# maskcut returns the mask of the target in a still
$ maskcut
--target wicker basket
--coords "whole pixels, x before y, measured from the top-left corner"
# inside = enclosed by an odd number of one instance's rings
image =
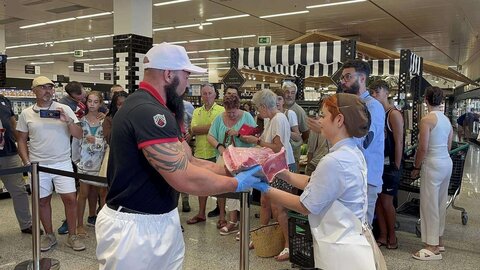
[[[255,254],[260,257],[272,257],[279,254],[284,248],[285,240],[281,229],[279,223],[275,223],[263,226],[251,231],[251,237],[253,244],[255,248]]]

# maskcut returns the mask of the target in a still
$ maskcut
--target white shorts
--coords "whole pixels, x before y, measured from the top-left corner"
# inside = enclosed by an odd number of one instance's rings
[[[39,176],[40,198],[44,198],[52,194],[53,190],[53,185],[55,185],[55,189],[58,194],[65,194],[69,193],[76,192],[75,182],[74,178],[53,174],[41,172],[39,172]],[[40,166],[71,172],[73,172],[72,164],[70,160],[51,164],[46,165],[41,163]]]
[[[99,270],[134,270],[166,269],[171,270],[182,269],[185,250],[184,242],[177,208],[165,214],[157,215],[146,215],[125,213],[114,210],[105,205],[99,213],[96,222],[95,230],[97,243],[96,253],[99,264]]]

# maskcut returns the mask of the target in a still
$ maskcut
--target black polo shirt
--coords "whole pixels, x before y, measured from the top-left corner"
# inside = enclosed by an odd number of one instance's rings
[[[115,115],[113,121],[107,177],[109,189],[107,196],[107,204],[124,207],[145,213],[158,214],[166,213],[176,208],[177,204],[176,192],[165,180],[149,163],[142,152],[142,148],[156,144],[179,141],[182,134],[173,114],[166,106],[162,98],[151,85],[145,82],[141,82],[138,90],[129,96],[122,107]]]
[[[17,153],[17,148],[15,142],[13,127],[11,125],[11,117],[14,117],[14,114],[10,100],[0,94],[0,118],[2,125],[5,130],[4,137],[5,142],[3,150],[0,150],[0,157],[16,155]]]

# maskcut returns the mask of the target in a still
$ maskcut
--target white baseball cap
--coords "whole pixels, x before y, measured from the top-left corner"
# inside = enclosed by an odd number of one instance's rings
[[[155,69],[170,70],[183,70],[192,73],[206,73],[207,69],[196,66],[191,63],[184,47],[163,42],[163,43],[153,46],[146,54],[143,61],[144,69],[151,68]]]

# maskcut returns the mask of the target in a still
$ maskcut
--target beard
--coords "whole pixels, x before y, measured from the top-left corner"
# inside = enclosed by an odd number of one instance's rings
[[[359,93],[360,86],[358,80],[356,80],[351,86],[347,87],[346,85],[342,84],[342,87],[341,87],[344,93],[346,93],[358,95]]]
[[[178,95],[176,91],[179,84],[179,80],[177,76],[176,75],[171,83],[165,86],[166,98],[166,105],[169,110],[175,114],[175,118],[178,124],[184,123],[183,122],[184,115],[184,111],[183,98],[182,97]]]

